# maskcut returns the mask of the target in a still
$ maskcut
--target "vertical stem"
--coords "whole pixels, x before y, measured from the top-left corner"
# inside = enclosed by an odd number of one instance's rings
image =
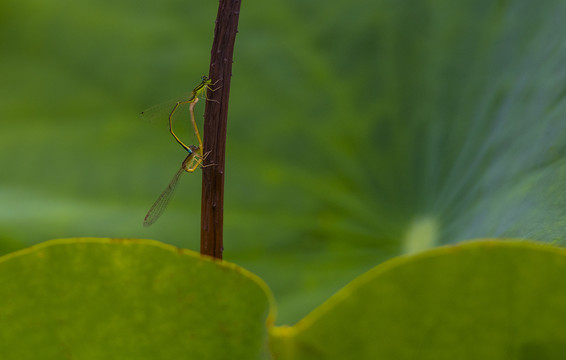
[[[226,136],[229,95],[234,44],[237,30],[241,0],[220,0],[217,16],[212,49],[209,75],[216,90],[207,93],[209,99],[206,103],[204,127],[204,153],[208,154],[203,172],[201,212],[201,254],[212,256],[221,260],[223,248],[223,211],[224,189],[225,161]]]

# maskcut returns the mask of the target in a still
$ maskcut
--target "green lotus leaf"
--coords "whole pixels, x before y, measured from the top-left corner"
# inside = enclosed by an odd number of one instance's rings
[[[50,241],[0,258],[0,359],[257,359],[265,355],[266,319],[272,322],[272,297],[266,285],[254,275],[232,264],[203,257],[193,252],[147,240],[81,238]]]
[[[277,359],[393,359],[397,360],[438,359],[563,359],[566,352],[566,334],[563,330],[566,319],[566,250],[533,242],[482,240],[434,249],[414,256],[398,257],[378,266],[356,279],[294,326],[273,328],[271,332],[272,347]]]

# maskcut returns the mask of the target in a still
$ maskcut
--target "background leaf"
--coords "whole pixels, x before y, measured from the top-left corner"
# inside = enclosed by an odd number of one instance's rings
[[[506,242],[485,240],[431,250],[416,256],[395,258],[362,275],[294,326],[273,328],[271,340],[277,359],[436,359],[562,359],[566,348],[566,336],[562,330],[566,315],[565,303],[566,297],[563,275],[566,271],[566,250],[527,242]]]
[[[101,239],[83,238],[51,241],[0,258],[0,359],[60,359],[69,358],[92,359],[258,359],[265,355],[265,322],[269,311],[274,311],[272,296],[266,285],[254,275],[232,264],[211,260],[189,251],[147,240]]]
[[[566,4],[561,1],[422,0],[403,2],[389,0],[321,1],[294,0],[247,4],[242,7],[231,89],[226,172],[225,258],[258,274],[271,286],[280,305],[280,323],[294,323],[359,274],[394,256],[476,237],[516,237],[563,244],[566,213],[565,145],[566,23],[562,20]],[[217,2],[83,0],[70,4],[66,1],[8,0],[0,3],[0,166],[0,237],[24,247],[50,238],[83,236],[152,238],[187,248],[198,249],[200,175],[184,176],[165,216],[148,231],[141,226],[143,217],[185,157],[164,127],[147,125],[137,118],[140,111],[191,90],[207,70]],[[179,131],[183,140],[190,143],[190,133]],[[203,106],[196,111],[200,121]]]

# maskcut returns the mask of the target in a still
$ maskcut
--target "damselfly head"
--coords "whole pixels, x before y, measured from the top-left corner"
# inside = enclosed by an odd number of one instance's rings
[[[198,145],[189,145],[189,150],[190,148],[191,152],[196,152],[200,149]]]

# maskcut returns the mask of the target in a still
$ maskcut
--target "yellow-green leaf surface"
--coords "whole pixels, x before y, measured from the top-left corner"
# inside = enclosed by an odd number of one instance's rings
[[[266,319],[271,319],[272,297],[264,283],[252,274],[234,265],[201,257],[196,253],[148,240],[86,239],[50,241],[0,258],[0,359],[176,359],[257,359],[265,355]]]
[[[384,263],[358,278],[294,326],[273,328],[272,345],[278,359],[385,359],[390,360],[415,359],[483,359],[566,359],[566,250],[523,241],[504,242],[484,240],[435,249],[415,256],[400,257]]]

